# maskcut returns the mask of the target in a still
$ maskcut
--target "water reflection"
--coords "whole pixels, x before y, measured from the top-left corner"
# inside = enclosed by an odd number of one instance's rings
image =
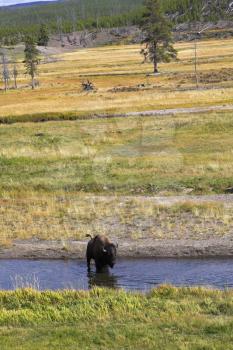
[[[117,277],[110,272],[109,269],[105,268],[107,269],[100,271],[102,272],[97,272],[91,271],[87,273],[88,283],[88,285],[89,289],[90,289],[96,286],[101,287],[115,288],[113,289],[119,288],[118,283]]]

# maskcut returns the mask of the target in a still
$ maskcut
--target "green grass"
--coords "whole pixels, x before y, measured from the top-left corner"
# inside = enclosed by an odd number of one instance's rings
[[[86,114],[85,112],[80,113],[70,112],[46,112],[42,113],[24,114],[19,116],[15,115],[4,116],[0,117],[0,124],[12,124],[20,122],[20,123],[35,122],[45,122],[52,121],[75,120],[90,119],[95,118],[95,113],[90,114],[87,110]]]
[[[233,187],[232,137],[233,131],[233,113],[229,111],[160,117],[139,117],[47,122],[4,124],[0,125],[0,244],[8,247],[15,238],[70,239],[81,239],[88,233],[111,233],[121,238],[133,239],[142,238],[190,238],[195,239],[228,236],[232,231],[232,206],[228,208],[216,205],[203,208],[194,203],[176,208],[158,208],[158,203],[147,202],[144,209],[144,199],[137,200],[137,195],[205,194],[224,193],[228,187]],[[132,203],[121,197],[128,194],[132,199]],[[105,195],[98,199],[96,195]],[[117,228],[112,232],[112,225]]]
[[[40,292],[33,290],[19,290],[11,292],[0,292],[0,346],[2,350],[15,349],[19,350],[84,349],[92,350],[101,349],[144,349],[148,350],[163,349],[233,349],[233,291],[216,291],[199,288],[178,288],[166,286],[162,286],[153,290],[148,295],[96,288],[88,292],[80,291]]]
[[[73,192],[80,191],[101,193],[106,192],[112,192],[134,194],[155,194],[164,191],[168,193],[179,193],[191,188],[193,194],[220,193],[233,184],[232,140],[233,124],[233,117],[232,112],[227,112],[159,118],[159,117],[99,120],[54,122],[1,125],[0,130],[0,191],[41,190],[46,192],[57,191]]]

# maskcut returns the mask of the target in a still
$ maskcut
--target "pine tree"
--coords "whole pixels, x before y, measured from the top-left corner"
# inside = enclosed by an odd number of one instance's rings
[[[177,53],[172,44],[173,44],[171,29],[171,24],[167,18],[166,18],[162,9],[162,5],[160,0],[145,0],[145,7],[142,18],[140,26],[142,31],[144,35],[143,43],[145,44],[145,48],[141,50],[141,53],[144,57],[144,62],[148,59],[153,62],[154,68],[154,73],[158,73],[158,62],[168,62],[172,59],[176,59]]]
[[[38,46],[43,46],[47,47],[49,40],[49,32],[47,26],[45,24],[41,24],[39,31],[38,38],[37,42]]]
[[[37,48],[36,47],[35,39],[32,37],[29,36],[25,38],[25,48],[24,52],[25,56],[25,60],[24,61],[26,69],[26,74],[30,75],[32,80],[32,89],[36,88],[35,87],[35,76],[37,72],[37,64],[38,66],[40,60],[39,57],[39,52]]]

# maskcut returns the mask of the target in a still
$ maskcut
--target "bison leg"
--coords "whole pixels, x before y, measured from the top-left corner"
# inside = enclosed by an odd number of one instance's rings
[[[90,268],[90,262],[91,260],[88,256],[87,259],[87,265],[88,271],[89,273],[91,269]]]
[[[92,248],[91,241],[90,241],[87,246],[86,254],[86,258],[88,271],[90,271],[90,264],[92,257],[93,259],[92,252]]]
[[[97,272],[101,272],[102,268],[103,268],[102,264],[97,262],[98,261],[95,261],[96,271]]]
[[[88,272],[90,272],[90,264],[91,260],[91,256],[87,251],[86,258],[87,264]]]

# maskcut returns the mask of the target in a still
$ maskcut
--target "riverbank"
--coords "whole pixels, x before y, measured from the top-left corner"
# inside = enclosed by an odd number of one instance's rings
[[[176,288],[168,286],[160,286],[147,294],[129,293],[122,290],[116,291],[109,289],[94,288],[90,291],[62,291],[54,292],[50,291],[40,292],[30,289],[10,292],[0,291],[0,349],[5,350],[13,349],[22,350],[34,350],[77,349],[82,350],[111,349],[115,350],[124,349],[142,350],[179,349],[233,349],[232,327],[233,323],[233,291],[218,291],[201,288]]]
[[[192,195],[172,196],[123,196],[74,194],[67,196],[40,196],[22,197],[2,199],[0,203],[0,229],[2,233],[0,239],[0,258],[4,259],[13,258],[46,259],[84,259],[87,241],[86,234],[94,235],[99,234],[107,235],[114,242],[118,242],[119,246],[118,256],[126,258],[133,257],[210,257],[233,256],[233,194],[196,196]]]
[[[181,240],[157,239],[126,240],[118,239],[118,257],[123,258],[162,258],[185,257],[189,258],[202,257],[233,257],[233,239],[223,238],[214,238],[216,239],[201,240],[179,239]],[[86,250],[87,240],[77,241],[53,241],[31,240],[26,240],[22,241],[15,241],[8,247],[0,246],[0,259],[76,259],[84,259]]]

